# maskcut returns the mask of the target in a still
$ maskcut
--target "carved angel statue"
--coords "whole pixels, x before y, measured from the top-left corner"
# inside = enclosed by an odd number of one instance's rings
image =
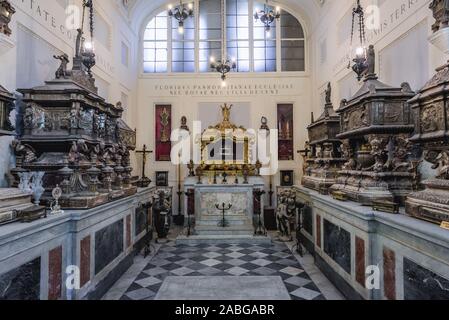
[[[438,156],[436,160],[438,162],[433,166],[431,167],[434,169],[438,169],[438,174],[437,178],[442,179],[449,179],[449,151],[442,151]]]
[[[60,79],[61,77],[65,79],[67,78],[69,74],[67,70],[67,66],[69,62],[69,58],[67,54],[64,53],[64,54],[58,56],[56,55],[52,56],[56,59],[61,61],[61,63],[55,74],[56,79]]]
[[[291,241],[292,239],[291,226],[291,222],[294,217],[295,219],[296,207],[296,198],[294,194],[290,191],[286,191],[281,193],[278,200],[278,206],[276,216],[279,238],[283,241]]]
[[[357,165],[356,161],[353,157],[353,153],[351,147],[348,142],[344,142],[341,146],[341,150],[342,156],[343,158],[348,160],[342,167],[343,170],[353,170],[355,169]]]
[[[23,163],[27,164],[32,162],[36,160],[37,158],[35,150],[29,145],[25,144],[26,145],[22,144],[19,140],[13,140],[11,143],[11,147],[13,150],[16,156],[19,156],[23,158]]]
[[[412,163],[407,160],[410,154],[411,143],[408,139],[401,137],[395,137],[394,139],[395,145],[392,158],[389,161],[387,166],[396,172],[410,172],[414,169]]]
[[[325,102],[326,104],[330,104],[332,103],[331,99],[332,93],[332,89],[331,84],[329,81],[327,88],[325,92]]]
[[[233,105],[227,106],[226,102],[221,108],[222,108],[223,120],[223,122],[229,122],[230,120],[231,108],[232,110]]]
[[[370,169],[374,170],[376,172],[380,172],[384,171],[386,163],[385,158],[385,151],[383,148],[383,144],[381,140],[376,138],[374,138],[370,141],[371,151],[371,155],[374,156],[375,162],[375,164]]]

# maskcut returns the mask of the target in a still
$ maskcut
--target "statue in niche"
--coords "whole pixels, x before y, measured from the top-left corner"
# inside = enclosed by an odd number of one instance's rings
[[[78,129],[79,127],[79,113],[77,108],[76,107],[72,107],[70,113],[70,129]]]
[[[65,80],[69,76],[69,72],[67,70],[67,66],[69,62],[69,58],[67,54],[63,54],[58,56],[54,55],[53,57],[56,59],[61,61],[61,63],[55,74],[56,79],[64,78]]]
[[[23,120],[24,128],[28,129],[32,129],[34,124],[33,123],[34,117],[33,110],[31,106],[28,106],[25,110],[25,115],[24,113]]]
[[[383,144],[381,140],[377,138],[373,138],[370,142],[371,150],[371,154],[374,158],[375,160],[375,164],[370,169],[374,170],[376,172],[380,172],[384,171],[385,167],[385,151],[383,148]]]

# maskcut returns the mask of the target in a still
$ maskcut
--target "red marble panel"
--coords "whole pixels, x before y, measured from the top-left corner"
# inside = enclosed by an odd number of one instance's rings
[[[49,252],[48,275],[48,300],[57,300],[61,298],[62,290],[62,245]]]
[[[321,247],[321,219],[320,215],[316,215],[316,244],[320,249]]]
[[[90,235],[82,239],[80,245],[80,283],[82,288],[90,279],[90,268],[91,256],[90,251],[91,243],[91,239]]]
[[[128,248],[130,247],[132,243],[131,242],[131,215],[128,215],[126,218],[126,248]]]
[[[395,252],[389,248],[383,247],[383,258],[384,280],[384,294],[387,299],[392,300],[396,300],[396,287],[395,268],[396,270]]]
[[[355,242],[355,248],[356,272],[356,281],[365,288],[365,273],[366,269],[365,256],[365,242],[362,238],[356,237]]]

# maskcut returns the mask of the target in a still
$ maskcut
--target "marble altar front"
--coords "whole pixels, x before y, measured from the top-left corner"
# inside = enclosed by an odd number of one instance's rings
[[[210,184],[204,178],[200,185],[196,177],[188,177],[184,184],[185,194],[191,194],[193,198],[186,197],[185,212],[184,211],[187,227],[190,227],[192,235],[217,236],[252,236],[254,233],[254,227],[257,222],[258,214],[254,211],[264,207],[262,204],[254,205],[254,191],[264,189],[264,181],[262,177],[249,177],[248,184],[244,184],[239,179],[239,183],[232,183],[224,184],[222,183]],[[225,212],[225,219],[228,224],[226,227],[219,226],[223,219],[223,212],[215,206],[224,204],[226,206],[231,205],[231,208]]]

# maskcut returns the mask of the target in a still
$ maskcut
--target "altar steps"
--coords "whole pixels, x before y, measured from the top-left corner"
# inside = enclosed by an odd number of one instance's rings
[[[209,245],[224,244],[241,244],[241,243],[257,245],[264,244],[271,244],[272,242],[271,238],[267,236],[256,236],[240,235],[236,236],[224,235],[193,235],[191,236],[179,235],[175,241],[176,245],[194,245],[205,244]]]
[[[254,232],[254,228],[250,225],[246,224],[242,225],[232,225],[228,227],[224,228],[222,227],[218,227],[216,223],[215,225],[199,225],[195,227],[197,234],[201,235],[205,235],[228,236],[251,236]]]

